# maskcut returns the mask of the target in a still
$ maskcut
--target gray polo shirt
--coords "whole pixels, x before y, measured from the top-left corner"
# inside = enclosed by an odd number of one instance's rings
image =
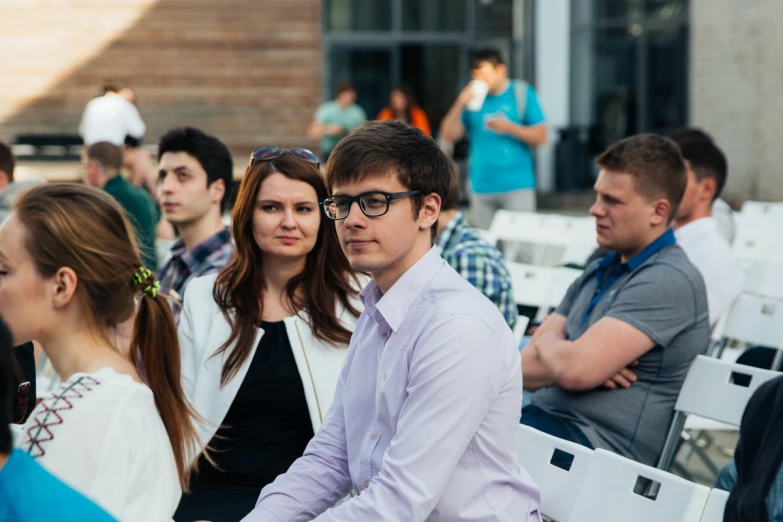
[[[706,293],[701,276],[680,247],[675,244],[672,236],[669,243],[642,260],[645,252],[621,265],[608,266],[612,258],[594,261],[572,285],[556,311],[567,318],[566,335],[569,340],[576,339],[603,317],[614,317],[642,331],[655,342],[656,346],[639,358],[639,365],[633,369],[639,379],[628,388],[609,389],[602,386],[592,390],[573,392],[554,386],[540,389],[532,395],[532,404],[551,414],[575,423],[595,447],[609,450],[648,465],[656,465],[673,413],[673,408],[690,364],[697,355],[706,352],[710,334]],[[620,276],[599,295],[598,275],[608,274],[616,267]],[[586,313],[595,298],[594,307],[585,321]],[[655,242],[661,246],[663,236]]]

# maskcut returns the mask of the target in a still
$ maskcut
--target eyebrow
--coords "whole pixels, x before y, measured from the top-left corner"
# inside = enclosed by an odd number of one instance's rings
[[[374,188],[366,190],[365,190],[356,194],[345,194],[336,192],[331,195],[333,196],[352,196],[376,192],[387,193],[393,193],[393,191],[386,190],[378,188]]]
[[[177,173],[182,172],[188,172],[189,170],[187,166],[182,165],[171,169],[160,169],[159,171],[159,175],[165,174],[170,171],[171,172]]]
[[[282,202],[276,200],[270,199],[259,199],[258,201],[257,199],[257,204],[266,203],[277,204],[281,206]],[[302,201],[294,203],[294,205],[304,205],[306,204],[317,205],[317,201],[307,200],[306,201]]]

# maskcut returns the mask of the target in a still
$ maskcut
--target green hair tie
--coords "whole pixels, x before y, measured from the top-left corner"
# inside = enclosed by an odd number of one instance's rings
[[[157,294],[160,290],[161,285],[159,281],[155,281],[154,284],[148,286],[144,288],[143,293],[144,295],[149,297],[156,298]]]
[[[150,270],[142,266],[140,266],[133,277],[133,284],[137,286],[142,284],[150,278],[153,274]],[[150,297],[155,298],[160,290],[160,281],[155,281],[154,283],[146,286],[142,291],[143,295]]]

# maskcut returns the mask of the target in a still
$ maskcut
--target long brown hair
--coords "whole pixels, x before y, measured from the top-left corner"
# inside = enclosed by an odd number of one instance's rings
[[[37,271],[44,277],[53,277],[61,267],[70,267],[77,275],[77,291],[83,298],[88,316],[97,333],[108,340],[110,330],[131,318],[136,308],[136,297],[141,296],[131,335],[129,357],[141,377],[153,392],[156,406],[167,431],[173,449],[182,489],[187,491],[189,475],[187,455],[199,446],[193,423],[194,414],[184,395],[181,381],[179,341],[171,307],[164,296],[153,291],[156,283],[154,273],[140,270],[142,263],[134,238],[134,233],[121,208],[111,197],[99,190],[71,183],[51,183],[35,187],[23,194],[15,203],[16,214],[27,231],[26,247],[30,253]],[[134,277],[138,272],[142,278]]]
[[[280,173],[290,179],[305,182],[314,188],[319,201],[327,196],[326,184],[316,166],[289,155],[283,155],[271,161],[253,161],[246,169],[232,214],[232,231],[237,250],[230,263],[219,272],[212,295],[231,328],[231,336],[214,354],[224,353],[234,344],[222,370],[221,384],[225,385],[237,372],[250,353],[256,336],[256,322],[262,315],[261,294],[266,286],[263,275],[263,254],[255,241],[253,233],[253,217],[258,193],[264,180],[274,173]],[[358,294],[355,274],[341,250],[334,226],[322,215],[316,244],[307,257],[304,271],[291,279],[286,286],[286,297],[295,310],[306,310],[310,319],[310,326],[315,337],[334,344],[349,343],[351,332],[342,325],[336,314],[337,301],[354,316],[360,315],[349,299]]]

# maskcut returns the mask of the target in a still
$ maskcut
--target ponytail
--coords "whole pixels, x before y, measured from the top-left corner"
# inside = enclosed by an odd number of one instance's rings
[[[190,471],[188,456],[197,453],[199,446],[198,437],[192,421],[197,416],[186,399],[182,386],[180,349],[174,317],[170,306],[165,296],[158,293],[159,285],[154,276],[149,270],[139,269],[132,282],[141,294],[141,299],[134,322],[130,345],[130,357],[138,371],[152,391],[158,411],[166,428],[173,450],[183,492],[188,490]]]

